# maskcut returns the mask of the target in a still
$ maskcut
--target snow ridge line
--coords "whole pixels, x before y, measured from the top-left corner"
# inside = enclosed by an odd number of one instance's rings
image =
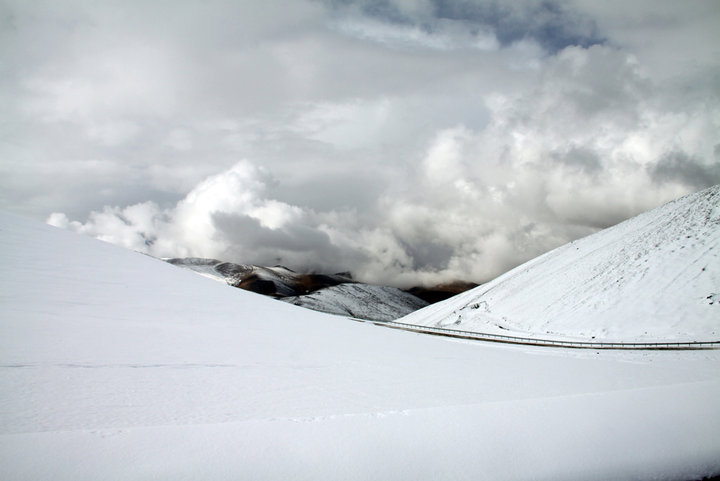
[[[376,325],[415,332],[457,338],[515,344],[554,347],[562,347],[582,349],[614,349],[637,350],[685,350],[720,349],[720,341],[690,341],[668,342],[630,342],[626,343],[620,342],[596,342],[541,339],[466,331],[408,324],[392,321],[375,321],[352,318],[352,320],[363,322],[370,322]]]

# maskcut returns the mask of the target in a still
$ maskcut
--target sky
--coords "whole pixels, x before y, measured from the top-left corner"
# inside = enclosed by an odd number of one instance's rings
[[[362,281],[405,287],[462,280],[482,283],[535,256],[688,193],[720,183],[720,1],[588,1],[370,0],[46,1],[0,0],[0,208],[160,257],[193,256],[325,272],[349,271]]]

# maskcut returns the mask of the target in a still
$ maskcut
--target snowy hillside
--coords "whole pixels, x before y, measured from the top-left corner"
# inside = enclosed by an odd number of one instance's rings
[[[481,332],[526,336],[624,341],[718,340],[720,336],[720,185],[704,191],[684,197],[595,234],[561,247],[520,266],[495,280],[444,302],[411,314],[400,321],[405,323]]]
[[[188,269],[215,280],[258,293],[268,295],[289,303],[322,312],[373,320],[395,320],[429,304],[425,301],[397,288],[364,284],[353,281],[348,274],[301,274],[281,266],[267,267],[223,262],[215,259],[195,258],[174,258],[165,260],[174,265]]]
[[[427,302],[397,288],[356,283],[346,283],[335,286],[324,288],[313,293],[301,296],[287,297],[280,299],[292,304],[323,312],[371,320],[394,320],[426,306]]]
[[[0,214],[0,479],[5,480],[278,480],[456,479],[545,480],[690,480],[720,473],[720,351],[670,352],[590,352],[457,341],[340,319],[225,286],[149,257],[21,218]]]
[[[321,274],[307,274],[297,273],[283,266],[268,267],[219,261],[215,259],[197,258],[180,258],[164,259],[169,263],[184,268],[189,269],[207,277],[247,290],[277,297],[302,295],[323,288],[353,281],[348,275],[342,274],[325,275]]]

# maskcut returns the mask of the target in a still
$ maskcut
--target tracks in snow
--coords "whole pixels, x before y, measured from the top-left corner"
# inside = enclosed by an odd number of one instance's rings
[[[354,318],[350,319],[361,322],[368,322],[380,326],[421,333],[455,338],[503,343],[538,346],[583,349],[645,350],[683,350],[720,349],[720,341],[692,341],[670,342],[630,342],[626,343],[616,342],[596,342],[542,339],[474,332],[434,327],[406,324],[393,321],[373,321]]]

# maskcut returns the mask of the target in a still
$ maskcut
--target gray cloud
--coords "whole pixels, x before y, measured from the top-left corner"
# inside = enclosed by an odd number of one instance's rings
[[[482,281],[549,249],[717,181],[717,120],[720,110],[716,81],[720,68],[716,54],[718,11],[711,2],[592,2],[588,0],[505,2],[424,0],[175,2],[27,2],[12,0],[0,6],[0,124],[0,207],[156,255],[216,257],[239,262],[283,262],[293,267],[352,272],[364,280],[402,285],[458,279]]]
[[[649,166],[649,173],[654,182],[662,184],[668,182],[678,182],[688,186],[694,189],[700,189],[709,187],[720,183],[720,161],[706,165],[700,159],[691,157],[685,153],[680,151],[676,151],[665,154],[658,161],[658,162]]]
[[[448,19],[491,27],[502,45],[508,45],[524,39],[534,39],[548,52],[555,53],[568,46],[577,46],[588,47],[592,45],[605,43],[605,39],[599,35],[597,26],[592,19],[576,11],[569,9],[561,3],[552,1],[507,3],[437,0],[434,2],[436,15],[442,19]]]
[[[568,46],[587,46],[606,43],[606,39],[601,36],[593,19],[563,2],[549,1],[509,1],[433,0],[413,2],[386,0],[329,0],[325,2],[335,8],[358,11],[369,17],[393,24],[406,26],[411,25],[429,36],[443,34],[453,26],[456,34],[462,31],[475,35],[492,31],[500,46],[508,46],[520,41],[533,40],[549,53],[555,53]]]
[[[552,159],[560,164],[566,166],[571,169],[580,171],[586,174],[591,175],[596,174],[601,172],[603,168],[602,161],[597,153],[591,150],[570,146],[569,149],[563,152],[551,152]]]
[[[328,235],[320,230],[316,226],[305,223],[290,224],[276,229],[263,226],[260,220],[251,217],[226,213],[213,214],[213,223],[218,235],[227,241],[228,247],[224,255],[236,260],[243,259],[243,262],[262,265],[289,264],[297,268],[312,270],[323,269],[325,270],[342,263],[342,255],[338,248],[332,244]]]

